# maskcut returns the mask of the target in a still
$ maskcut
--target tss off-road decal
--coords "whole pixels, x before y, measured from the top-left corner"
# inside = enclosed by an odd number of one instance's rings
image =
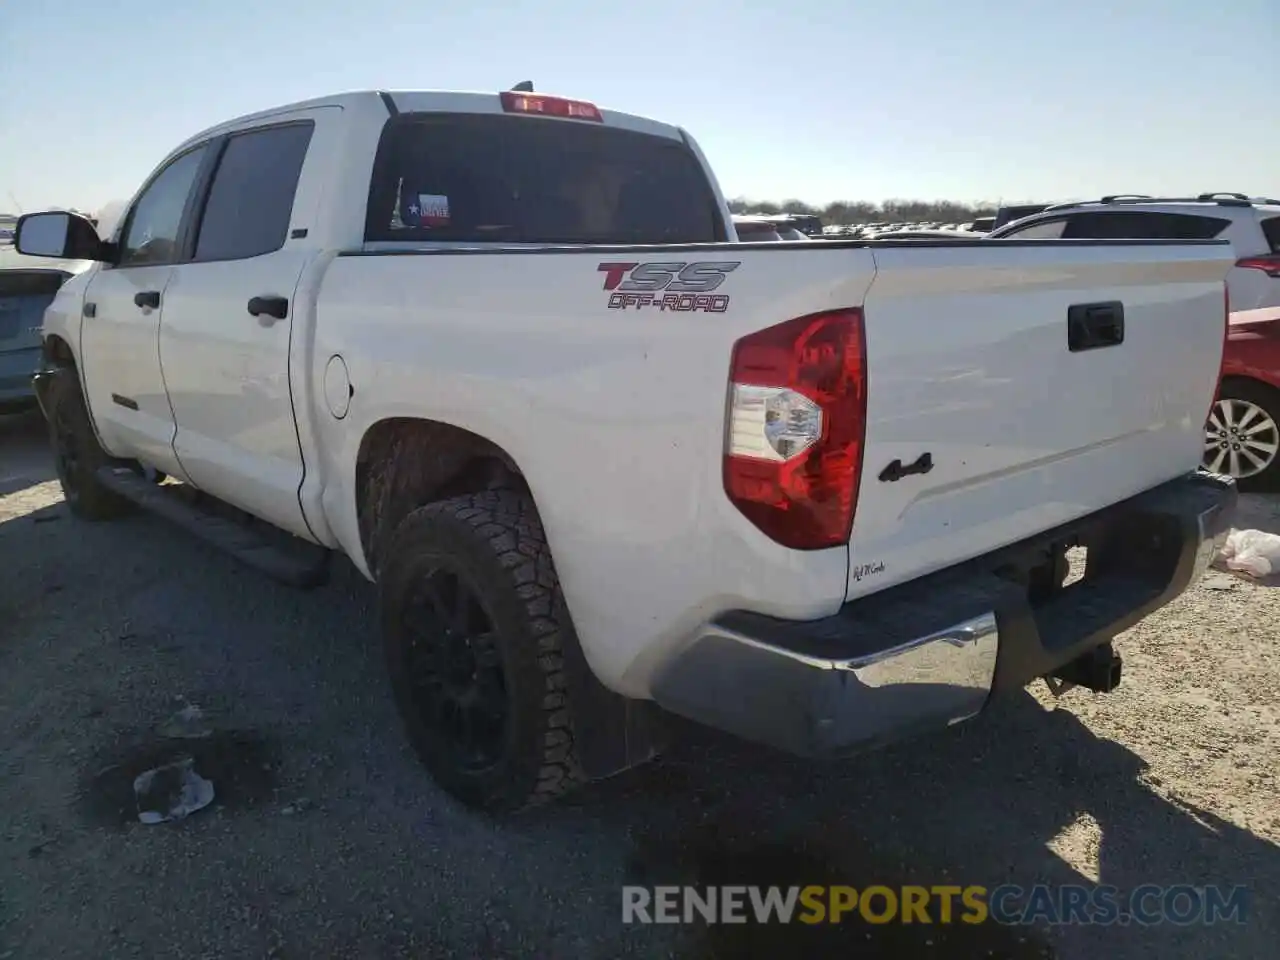
[[[678,312],[726,312],[730,299],[729,295],[712,293],[724,283],[728,274],[740,266],[740,262],[611,262],[598,264],[597,271],[605,274],[603,289],[610,292],[609,309],[648,308]]]

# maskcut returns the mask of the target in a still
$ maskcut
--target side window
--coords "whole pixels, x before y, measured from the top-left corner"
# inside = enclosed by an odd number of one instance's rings
[[[1110,239],[1177,239],[1190,240],[1214,238],[1230,225],[1230,220],[1189,214],[1125,212],[1109,212],[1083,213],[1072,216],[1068,227],[1063,236],[1067,238]]]
[[[151,181],[132,208],[121,239],[117,266],[121,267],[174,262],[179,253],[178,243],[183,214],[206,148],[201,146],[175,159]]]
[[[1063,219],[1053,219],[1035,223],[1016,231],[1004,235],[1003,239],[1021,239],[1025,240],[1038,239],[1058,239],[1062,237],[1067,221]]]
[[[1280,254],[1280,216],[1265,219],[1261,221],[1261,227],[1272,254]]]
[[[269,128],[233,135],[227,142],[214,174],[199,230],[195,253],[195,261],[243,259],[267,254],[281,248],[287,237],[297,185],[313,129],[312,123]]]

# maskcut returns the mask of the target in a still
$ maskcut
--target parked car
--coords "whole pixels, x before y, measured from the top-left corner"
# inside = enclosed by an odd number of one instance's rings
[[[732,219],[739,241],[769,241],[773,242],[788,241],[805,241],[811,238],[802,233],[785,218],[748,215],[734,215]]]
[[[697,145],[680,127],[525,90],[499,93],[369,92],[338,95],[226,121],[174,148],[140,189],[111,245],[68,212],[29,215],[18,223],[19,251],[96,261],[61,287],[44,317],[40,402],[50,420],[59,481],[74,514],[99,521],[139,505],[178,522],[266,574],[302,586],[318,583],[334,550],[378,585],[381,635],[393,692],[410,740],[439,784],[466,803],[493,811],[520,807],[651,758],[672,732],[657,707],[795,753],[828,758],[969,717],[1040,676],[1105,692],[1120,680],[1111,638],[1176,596],[1206,569],[1231,523],[1235,485],[1198,469],[1225,338],[1224,279],[1234,259],[1227,243],[733,243],[729,210]],[[1088,547],[1086,579],[1065,587],[1067,548]]]
[[[774,222],[757,217],[742,215],[733,215],[732,222],[737,238],[740,242],[780,242],[782,238]]]
[[[989,230],[996,230],[1007,224],[1041,212],[1047,208],[1050,204],[1021,204],[1003,206],[998,209]]]
[[[1159,198],[1136,195],[1109,196],[1093,202],[1057,205],[993,231],[987,239],[1079,238],[1088,239],[1229,239],[1239,259],[1228,276],[1232,310],[1248,310],[1280,306],[1280,200],[1248,197],[1242,194],[1209,193],[1189,198]]]
[[[948,240],[952,241],[982,239],[965,231],[936,229],[928,230],[919,230],[905,229],[903,230],[891,230],[869,235],[869,239],[884,240]]]
[[[820,236],[824,230],[820,217],[815,215],[793,214],[785,214],[769,215],[765,217],[779,226],[781,232],[792,232],[797,233],[804,237]],[[783,237],[787,239],[796,239],[793,237]]]
[[[777,224],[776,229],[781,240],[792,241],[807,241],[811,239],[810,236],[802,232],[796,227],[785,222]]]
[[[92,266],[89,261],[71,262],[58,259],[41,259],[19,256],[11,247],[0,251],[0,414],[19,413],[32,407],[37,403],[31,379],[40,368],[41,326],[44,311],[52,302],[57,291],[68,278]]]
[[[1280,315],[1280,307],[1232,312],[1218,394],[1206,425],[1204,462],[1208,468],[1234,477],[1243,491],[1272,491],[1280,489]]]

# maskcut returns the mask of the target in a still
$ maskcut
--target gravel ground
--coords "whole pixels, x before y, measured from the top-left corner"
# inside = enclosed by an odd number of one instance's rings
[[[734,957],[741,956],[1162,958],[1272,958],[1280,931],[1280,799],[1277,782],[1280,591],[1216,574],[1120,639],[1127,672],[1120,692],[1105,697],[1074,690],[1055,705],[1039,686],[962,727],[844,764],[809,764],[692,728],[662,761],[586,789],[561,805],[500,825],[469,814],[435,791],[401,739],[384,685],[373,628],[371,588],[344,564],[327,588],[306,595],[270,585],[156,519],[139,517],[104,526],[72,521],[59,499],[37,418],[0,420],[0,547],[9,569],[0,589],[0,958],[223,957]],[[622,883],[957,883],[1248,884],[1253,890],[1248,923],[1213,926],[1007,928],[994,926],[638,927],[619,923]],[[130,806],[133,775],[188,748],[219,793],[214,805],[177,824],[143,826]],[[186,703],[199,704],[217,730],[206,739],[173,742],[157,726]],[[1280,503],[1250,498],[1240,524],[1280,531]]]

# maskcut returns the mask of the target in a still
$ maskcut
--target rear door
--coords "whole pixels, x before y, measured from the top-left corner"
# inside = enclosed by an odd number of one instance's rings
[[[297,432],[289,380],[290,339],[295,312],[294,293],[304,267],[315,251],[307,236],[318,208],[323,178],[319,169],[336,151],[336,145],[318,140],[322,120],[339,114],[338,106],[281,114],[220,139],[210,148],[218,152],[198,213],[191,260],[178,266],[166,295],[159,354],[177,427],[173,447],[192,481],[203,490],[301,536],[310,536],[299,501],[304,465]]]
[[[935,247],[924,244],[875,247],[876,275],[865,303],[868,378],[867,434],[857,512],[851,542],[849,597],[885,587],[975,556],[1103,508],[1196,468],[1201,459],[1203,422],[1215,393],[1224,322],[1223,281],[1235,257],[1227,244],[1092,244],[1064,241],[1024,245],[1010,240]]]

